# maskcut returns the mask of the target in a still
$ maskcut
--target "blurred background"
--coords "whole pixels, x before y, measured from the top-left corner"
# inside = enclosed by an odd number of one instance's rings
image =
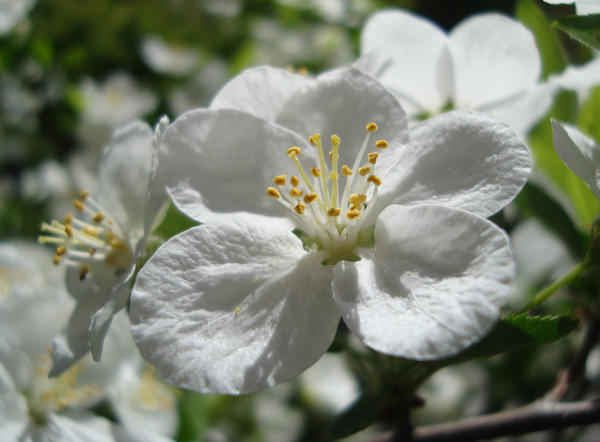
[[[36,239],[42,221],[64,216],[76,193],[94,183],[98,157],[115,127],[138,117],[153,125],[163,113],[174,119],[187,110],[208,105],[214,93],[235,74],[248,67],[265,64],[315,73],[354,61],[358,57],[360,29],[368,16],[380,8],[402,7],[428,18],[448,30],[467,16],[484,11],[498,11],[520,19],[538,35],[551,35],[551,41],[541,49],[545,76],[562,71],[567,64],[582,64],[592,57],[591,51],[558,31],[550,31],[549,24],[556,17],[573,13],[573,6],[550,6],[538,1],[508,1],[502,0],[447,2],[416,0],[393,2],[367,0],[0,0],[0,240]],[[325,427],[349,425],[349,419],[364,418],[362,414],[346,416],[346,421],[335,420],[335,416],[359,397],[360,388],[373,381],[368,365],[343,359],[334,349],[300,379],[262,393],[239,397],[202,395],[176,391],[178,421],[175,436],[178,440],[320,440]],[[419,392],[427,404],[416,413],[416,423],[438,422],[530,402],[552,387],[559,369],[571,360],[581,336],[577,333],[551,347],[517,349],[495,358],[440,370]],[[516,262],[525,267],[539,258],[526,256],[533,237],[546,233],[524,221],[547,217],[566,217],[569,240],[553,237],[542,239],[549,262],[541,269],[529,270],[520,282],[522,291],[532,293],[580,259],[587,240],[586,222],[571,219],[543,189],[535,187],[493,220],[525,242]],[[561,111],[577,117],[578,101],[567,92],[556,98]],[[568,296],[549,307],[556,312],[572,312],[579,304]],[[530,201],[538,191],[550,204],[539,210]],[[600,382],[600,354],[596,354],[589,371]],[[378,409],[380,415],[374,420],[392,422],[394,417],[385,415],[386,410]],[[374,434],[369,429],[354,438],[367,441]],[[536,132],[548,144],[548,128]],[[584,437],[575,432],[564,440]],[[111,414],[100,407],[97,413]],[[341,342],[340,349],[352,344]],[[394,412],[387,401],[387,412]]]

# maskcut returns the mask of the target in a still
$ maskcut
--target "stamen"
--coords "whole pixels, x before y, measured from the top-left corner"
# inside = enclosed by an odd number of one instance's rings
[[[299,186],[300,182],[298,177],[296,176],[292,176],[290,179],[290,184],[295,188]]]
[[[280,185],[278,186],[285,185],[286,181],[287,175],[279,175],[275,176],[273,181],[275,185]]]
[[[55,254],[52,259],[52,261],[54,265],[59,265],[61,261],[61,256],[56,254]]]
[[[298,214],[302,215],[304,212],[306,207],[304,203],[303,202],[299,202],[294,208],[295,212]]]
[[[271,197],[276,198],[274,199],[279,199],[281,196],[280,192],[276,189],[272,187],[269,187],[267,190],[267,194]]]
[[[346,212],[346,217],[351,220],[358,218],[360,215],[360,210],[354,209],[356,208],[352,208]]]
[[[358,169],[358,173],[360,176],[364,176],[368,174],[371,170],[372,169],[368,166],[367,165],[363,166]]]
[[[375,165],[378,157],[378,152],[372,152],[367,154],[368,160],[369,163]]]
[[[374,175],[372,175],[368,177],[367,182],[370,182],[376,185],[377,186],[381,185],[382,182],[381,179]]]
[[[368,124],[367,124],[366,128],[367,132],[373,132],[378,130],[378,127],[376,123],[372,122]]]
[[[315,167],[311,167],[310,171],[313,176],[313,177],[317,177],[317,178],[321,176],[321,174],[320,170]]]
[[[82,281],[85,279],[90,270],[91,266],[89,264],[85,264],[81,266],[79,270],[79,280]]]
[[[330,217],[336,217],[340,215],[342,209],[335,207],[333,208],[332,208],[327,211],[327,215]]]
[[[303,191],[299,189],[295,188],[291,188],[293,189],[290,189],[290,195],[294,197],[300,197],[303,195]]]
[[[67,251],[67,247],[63,245],[59,246],[58,246],[55,251],[55,254],[59,256],[63,256]]]
[[[377,140],[375,144],[376,147],[379,148],[383,149],[388,147],[389,145],[387,141],[385,140]]]
[[[104,213],[101,212],[97,212],[92,218],[92,220],[96,223],[101,223],[105,218],[105,217]]]
[[[341,170],[343,175],[347,177],[348,176],[352,175],[352,169],[350,169],[347,165],[343,165]]]
[[[76,210],[81,211],[84,209],[84,205],[81,201],[77,200],[74,200],[73,204]]]
[[[300,147],[296,146],[295,146],[288,148],[287,153],[288,157],[292,158],[297,156],[300,155],[301,151]]]
[[[305,203],[311,203],[317,199],[317,194],[315,193],[309,193],[305,195],[303,199]]]
[[[79,198],[81,201],[85,201],[87,197],[88,197],[90,193],[89,190],[84,190],[79,193]]]

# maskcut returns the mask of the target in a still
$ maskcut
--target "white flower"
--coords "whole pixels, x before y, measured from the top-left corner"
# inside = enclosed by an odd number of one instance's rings
[[[541,72],[540,58],[533,35],[520,23],[508,17],[494,13],[475,15],[458,24],[448,35],[440,28],[428,20],[402,10],[386,10],[374,14],[364,25],[361,36],[361,53],[367,55],[356,64],[362,70],[374,76],[393,92],[411,116],[423,114],[439,114],[449,103],[456,109],[474,109],[488,113],[507,123],[522,137],[548,110],[552,102],[554,85],[537,83]]]
[[[103,387],[109,381],[115,365],[88,368],[82,360],[57,378],[48,379],[51,362],[49,353],[51,337],[59,331],[73,302],[66,293],[63,286],[51,276],[47,277],[42,269],[31,267],[29,271],[33,284],[29,286],[25,284],[13,285],[0,304],[0,432],[3,440],[37,441],[44,440],[65,440],[108,441],[112,439],[110,422],[95,416],[86,409],[102,400],[104,393]],[[9,250],[10,246],[2,246],[0,256],[4,257],[7,251],[9,256],[14,257],[21,252],[20,261],[35,261],[38,252],[31,255],[32,247]],[[39,284],[40,279],[47,283]]]
[[[545,3],[556,5],[559,4],[574,4],[575,6],[576,13],[580,15],[593,14],[600,13],[600,0],[577,0],[579,1],[571,0],[544,0]]]
[[[137,276],[131,299],[130,314],[134,338],[144,357],[172,384],[205,392],[244,393],[291,379],[314,363],[332,343],[340,317],[361,340],[374,349],[393,355],[426,360],[455,354],[482,337],[498,317],[498,308],[507,294],[514,267],[505,234],[483,217],[498,211],[518,193],[531,169],[528,151],[507,126],[487,116],[472,112],[451,112],[422,123],[409,133],[405,113],[392,95],[374,79],[353,69],[339,70],[314,79],[271,68],[248,69],[223,88],[209,109],[194,110],[178,118],[165,132],[159,150],[159,175],[167,177],[167,189],[177,207],[190,217],[206,223],[173,237],[158,250]],[[319,134],[331,136],[332,151],[330,163]]]
[[[0,0],[0,35],[4,35],[13,29],[27,14],[34,4],[34,0]]]
[[[68,268],[66,275],[67,288],[77,303],[64,331],[54,342],[52,376],[58,375],[68,368],[91,349],[94,359],[100,360],[103,341],[113,316],[127,304],[136,262],[144,252],[145,240],[162,205],[163,197],[151,177],[153,170],[153,149],[168,121],[164,116],[154,133],[146,123],[135,121],[115,131],[111,144],[106,148],[100,163],[98,192],[94,196],[88,191],[81,192],[79,199],[74,202],[74,214],[67,215],[64,220],[42,225],[42,229],[47,235],[40,236],[39,242],[56,245],[53,260],[55,264],[65,263]]]
[[[595,86],[600,85],[600,56],[596,55],[593,59],[582,65],[569,65],[560,73],[550,77],[549,81],[564,89],[576,91],[578,100],[580,107],[587,99],[590,92]]]
[[[199,60],[198,52],[190,48],[168,45],[163,39],[158,36],[151,36],[146,38],[142,41],[140,49],[144,62],[153,70],[157,72],[176,75],[185,75],[191,73],[198,64]]]
[[[580,178],[586,183],[594,195],[600,199],[600,146],[591,138],[587,136],[575,127],[566,123],[562,123],[552,120],[553,135],[553,139],[555,150],[566,165]]]

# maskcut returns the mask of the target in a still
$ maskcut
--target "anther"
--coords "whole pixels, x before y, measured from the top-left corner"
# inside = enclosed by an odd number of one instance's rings
[[[367,197],[365,194],[351,194],[348,200],[352,207],[356,208],[360,208],[362,204],[366,201]]]
[[[94,256],[97,251],[97,249],[93,247],[91,247],[88,251],[88,252],[90,256]]]
[[[321,140],[321,136],[319,133],[315,133],[315,134],[309,137],[309,141],[313,146],[317,146],[317,145]]]
[[[327,211],[327,215],[331,217],[336,217],[340,215],[342,209],[335,207],[333,208],[332,208]]]
[[[361,176],[366,176],[371,170],[371,168],[370,167],[365,165],[365,166],[360,167],[358,170],[358,174]]]
[[[100,212],[97,212],[92,218],[92,219],[95,223],[99,223],[103,221],[105,217],[104,213]]]
[[[347,165],[343,165],[341,169],[342,174],[345,176],[350,176],[352,173],[352,169],[350,169]]]
[[[295,188],[299,186],[300,182],[299,178],[296,176],[292,176],[290,179],[290,184]]]
[[[65,225],[64,230],[65,232],[68,237],[72,237],[73,235],[73,227],[72,229],[71,225]]]
[[[286,181],[287,175],[278,175],[274,177],[273,181],[275,185],[285,185]]]
[[[73,203],[76,210],[81,211],[84,209],[84,205],[81,201],[77,200],[74,200],[74,203]]]
[[[317,194],[315,193],[309,193],[305,195],[303,199],[305,203],[311,203],[316,200],[317,196]]]
[[[378,127],[376,123],[372,122],[368,124],[367,123],[366,130],[369,132],[373,132],[378,130]]]
[[[55,251],[55,254],[60,257],[61,256],[63,256],[67,251],[67,247],[63,245],[62,246],[58,246]]]
[[[351,220],[358,218],[360,215],[360,210],[353,208],[352,208],[346,212],[346,217]]]
[[[52,259],[53,264],[55,265],[59,265],[61,261],[61,256],[57,254],[55,254]]]
[[[299,202],[294,208],[294,211],[298,214],[303,214],[306,207],[304,203],[303,202]]]
[[[314,178],[315,177],[320,177],[321,175],[321,173],[319,169],[315,167],[311,167],[310,171]]]
[[[372,175],[368,177],[367,182],[371,182],[377,186],[381,185],[382,182],[381,179],[374,175]]]
[[[379,148],[383,149],[388,147],[389,145],[387,141],[385,140],[377,140],[375,144],[376,147]]]
[[[85,264],[81,266],[79,270],[79,280],[82,281],[85,279],[90,270],[90,266],[89,264]]]
[[[376,163],[378,156],[378,152],[372,152],[367,154],[368,160],[369,163],[372,164],[376,164]]]
[[[280,192],[276,189],[272,187],[269,187],[267,190],[267,195],[272,197],[276,199],[279,199],[281,196]]]
[[[63,224],[68,225],[70,225],[72,222],[74,218],[74,216],[73,214],[69,214],[64,218],[63,223]]]
[[[80,192],[79,197],[80,200],[83,201],[88,197],[90,193],[89,190],[84,190]]]
[[[300,147],[296,146],[294,146],[287,149],[287,153],[288,157],[292,158],[297,156],[300,155],[301,151]]]
[[[291,188],[293,189],[290,189],[290,195],[294,197],[300,197],[303,195],[303,191],[299,189],[295,188]]]
[[[96,237],[99,235],[100,232],[101,231],[91,226],[84,226],[84,227],[82,230],[84,233],[91,236]]]
[[[340,137],[339,136],[334,134],[334,135],[331,136],[331,142],[332,146],[338,147],[340,145],[341,141]]]

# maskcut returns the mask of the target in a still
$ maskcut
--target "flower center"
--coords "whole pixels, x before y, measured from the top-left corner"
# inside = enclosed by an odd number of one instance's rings
[[[113,220],[99,204],[89,195],[89,191],[82,191],[74,203],[76,215],[68,214],[62,222],[55,220],[48,224],[42,224],[41,230],[50,234],[39,236],[38,241],[43,244],[47,243],[56,245],[53,262],[57,265],[63,262],[68,266],[79,268],[79,279],[84,280],[91,270],[91,264],[99,262],[104,262],[120,271],[127,268],[133,259],[133,254],[120,229]]]
[[[32,420],[39,425],[45,424],[48,414],[63,410],[71,406],[82,406],[99,400],[103,392],[102,388],[95,384],[77,385],[79,375],[85,366],[83,361],[78,362],[61,375],[55,378],[48,377],[51,365],[50,349],[48,353],[39,357],[29,389],[25,392],[29,413]]]
[[[301,153],[300,147],[294,146],[287,149],[287,155],[295,164],[299,176],[291,176],[289,180],[289,189],[284,188],[288,184],[287,175],[276,175],[273,181],[276,187],[268,187],[267,194],[277,200],[292,212],[293,216],[300,224],[309,238],[316,242],[318,248],[328,251],[331,259],[336,261],[353,258],[353,249],[358,245],[361,234],[368,226],[363,225],[376,200],[378,187],[382,181],[374,174],[378,156],[378,151],[367,152],[367,161],[361,165],[361,161],[370,143],[372,133],[379,129],[373,121],[366,126],[366,134],[352,167],[339,164],[341,138],[335,134],[331,136],[331,150],[329,154],[329,165],[325,158],[321,136],[317,133],[309,137],[310,144],[315,147],[317,167],[310,168],[307,174],[298,158]],[[378,149],[388,148],[388,141],[378,140],[373,145]],[[344,176],[345,182],[340,184],[340,174]]]

